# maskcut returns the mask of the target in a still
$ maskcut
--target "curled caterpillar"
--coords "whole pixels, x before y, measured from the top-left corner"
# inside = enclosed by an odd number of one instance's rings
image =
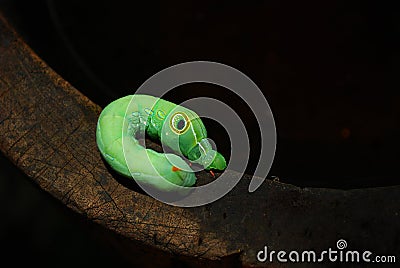
[[[227,167],[224,156],[213,149],[207,137],[207,131],[199,116],[194,112],[186,108],[162,99],[147,95],[136,95],[127,96],[116,100],[106,106],[99,116],[96,133],[96,139],[98,147],[104,159],[117,172],[125,176],[134,178],[161,190],[171,190],[171,183],[180,186],[193,186],[196,181],[195,174],[188,164],[178,154],[185,156],[192,163],[199,164],[208,170],[212,169],[223,170]],[[144,148],[136,138],[138,133],[145,133],[153,139],[159,139],[162,143],[172,149],[176,154],[171,154],[159,153],[153,150]]]

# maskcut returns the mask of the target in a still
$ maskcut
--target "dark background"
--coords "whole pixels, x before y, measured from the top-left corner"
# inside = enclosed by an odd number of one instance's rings
[[[269,176],[278,176],[280,181],[304,187],[324,187],[345,189],[397,185],[397,175],[400,126],[399,53],[400,15],[396,8],[376,1],[259,1],[237,3],[230,1],[192,1],[134,3],[130,1],[26,0],[0,0],[0,8],[35,52],[65,79],[96,103],[103,107],[114,99],[130,94],[152,75],[166,67],[187,61],[206,60],[223,63],[240,70],[252,79],[264,93],[274,114],[278,138],[276,156]],[[75,264],[76,257],[84,263],[96,259],[99,265],[125,263],[112,248],[98,241],[87,229],[91,227],[41,191],[3,157],[0,160],[1,215],[5,216],[0,226],[1,241],[6,245],[6,259],[14,251],[22,252],[35,263],[46,265],[69,255],[72,261],[59,264],[66,267]],[[250,110],[240,99],[222,88],[204,84],[194,84],[178,88],[165,97],[176,103],[197,96],[209,96],[222,100],[235,109],[246,123],[250,137],[252,154],[247,172],[251,173],[256,164],[259,153],[259,136],[258,127]],[[206,120],[209,135],[223,153],[228,155],[230,146],[222,127]]]

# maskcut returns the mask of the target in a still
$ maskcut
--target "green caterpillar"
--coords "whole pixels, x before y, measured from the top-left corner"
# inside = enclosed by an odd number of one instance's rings
[[[197,180],[190,166],[192,162],[198,164],[207,169],[225,170],[226,166],[225,158],[218,152],[212,149],[211,145],[207,138],[207,132],[203,123],[196,113],[186,108],[162,99],[147,95],[137,95],[128,96],[115,100],[104,108],[99,117],[97,125],[96,138],[98,147],[104,159],[117,172],[125,176],[130,177],[164,191],[172,190],[174,185],[183,186],[193,186]],[[176,153],[184,156],[189,160],[189,164],[176,154],[164,153],[159,153],[153,150],[144,148],[136,138],[139,133],[144,134],[144,132],[153,139],[159,139],[162,144],[166,145]]]

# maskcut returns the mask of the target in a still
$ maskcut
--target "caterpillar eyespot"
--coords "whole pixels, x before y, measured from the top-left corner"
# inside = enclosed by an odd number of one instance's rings
[[[173,131],[177,134],[182,134],[187,131],[190,125],[190,121],[188,117],[185,113],[181,112],[178,112],[171,116],[170,122],[170,126]]]
[[[193,186],[197,180],[191,168],[192,162],[202,165],[207,170],[213,169],[222,170],[226,168],[225,158],[219,153],[212,149],[211,145],[207,139],[207,131],[199,116],[191,110],[162,99],[147,95],[136,94],[117,99],[104,108],[99,117],[96,132],[96,141],[101,154],[107,163],[117,172],[127,177],[134,178],[161,190],[167,191],[171,189],[171,183],[180,186]],[[151,137],[157,139],[174,150],[175,154],[164,154],[143,147],[136,138],[136,134],[143,131]],[[189,164],[176,154],[181,154],[189,160]],[[170,163],[172,158],[175,163]]]

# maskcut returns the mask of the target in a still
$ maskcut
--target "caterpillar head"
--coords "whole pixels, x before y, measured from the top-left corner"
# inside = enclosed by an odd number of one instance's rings
[[[161,137],[162,141],[175,151],[178,152],[187,157],[190,161],[201,165],[207,170],[211,169],[222,170],[226,168],[226,162],[224,157],[220,153],[213,149],[211,144],[207,138],[207,131],[202,121],[198,115],[192,111],[180,106],[179,106],[171,112],[164,124],[169,124],[164,126],[165,131],[163,131],[163,137]]]

